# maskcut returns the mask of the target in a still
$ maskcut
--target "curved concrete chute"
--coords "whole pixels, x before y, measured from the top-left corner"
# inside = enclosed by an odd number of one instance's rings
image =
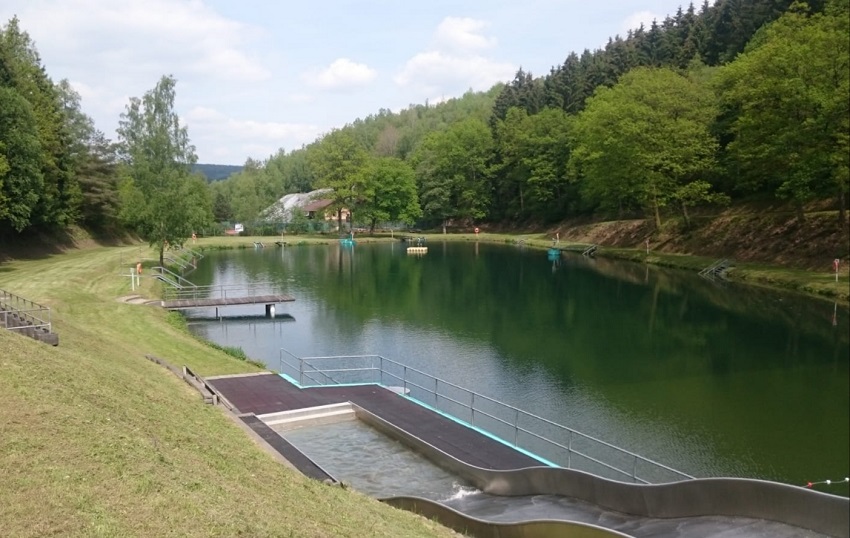
[[[476,518],[458,511],[438,502],[416,497],[393,497],[380,500],[394,507],[410,511],[437,521],[453,530],[479,538],[487,537],[510,538],[606,538],[631,537],[626,534],[594,525],[578,522],[555,520],[539,520],[510,523],[494,522]]]
[[[734,528],[737,522],[720,519],[743,518],[740,525],[752,525],[754,521],[764,520],[793,527],[789,529],[770,528],[764,536],[795,536],[794,531],[803,529],[827,536],[850,538],[850,499],[795,486],[762,480],[735,478],[710,478],[651,485],[618,482],[580,471],[556,467],[536,467],[505,471],[480,468],[461,461],[358,406],[354,406],[357,417],[389,436],[398,440],[439,466],[464,479],[487,495],[505,497],[552,495],[572,499],[592,505],[594,511],[609,511],[628,516],[640,526],[640,518],[649,518],[655,521],[692,518],[713,518],[719,524]],[[552,519],[564,520],[554,512]],[[712,522],[708,520],[704,526],[711,528]],[[729,536],[746,536],[746,534],[733,534]],[[416,506],[425,506],[421,500]]]

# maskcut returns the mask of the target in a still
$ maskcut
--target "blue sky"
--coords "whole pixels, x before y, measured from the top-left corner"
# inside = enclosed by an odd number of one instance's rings
[[[200,163],[243,164],[248,157],[262,160],[282,149],[289,151],[315,140],[321,134],[383,109],[399,110],[413,104],[438,101],[462,95],[466,90],[486,90],[498,81],[511,81],[519,66],[539,77],[564,60],[571,51],[601,48],[611,36],[675,13],[683,2],[674,0],[537,0],[513,1],[485,0],[412,2],[383,0],[363,1],[177,0],[4,0],[0,6],[2,25],[15,15],[34,41],[48,73],[56,81],[67,78],[82,97],[83,110],[110,139],[131,96],[140,97],[167,73],[177,78],[177,110],[197,150]]]

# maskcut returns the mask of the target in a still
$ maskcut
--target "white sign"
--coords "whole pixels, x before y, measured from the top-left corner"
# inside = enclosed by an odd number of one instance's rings
[[[234,230],[238,233],[240,233],[245,230],[244,229],[243,225],[240,223],[236,223],[234,227]]]

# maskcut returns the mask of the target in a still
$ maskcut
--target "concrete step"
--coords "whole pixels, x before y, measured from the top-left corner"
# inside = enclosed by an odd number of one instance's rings
[[[354,410],[349,402],[325,405],[309,408],[272,413],[258,416],[263,422],[277,431],[281,431],[309,425],[328,424],[356,418]]]

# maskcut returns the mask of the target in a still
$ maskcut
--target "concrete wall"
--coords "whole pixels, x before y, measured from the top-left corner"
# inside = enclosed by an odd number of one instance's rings
[[[463,478],[486,493],[503,496],[546,494],[560,495],[590,502],[600,507],[632,515],[654,518],[673,518],[707,516],[730,516],[770,520],[841,538],[850,538],[850,499],[791,485],[753,479],[721,478],[697,479],[665,484],[644,485],[613,481],[580,471],[561,468],[537,467],[511,471],[497,471],[475,467],[460,461],[361,408],[354,406],[358,417],[389,436],[397,439],[443,468]]]

